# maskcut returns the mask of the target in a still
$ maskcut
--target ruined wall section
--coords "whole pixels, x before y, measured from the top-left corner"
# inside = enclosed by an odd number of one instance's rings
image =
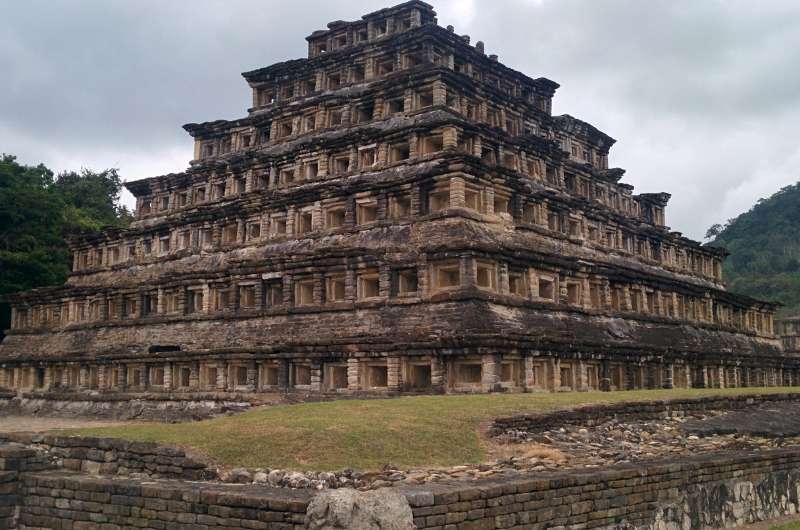
[[[0,507],[0,526],[7,529],[109,526],[204,528],[209,527],[299,529],[314,527],[353,528],[347,522],[365,516],[396,528],[438,529],[447,528],[579,527],[588,525],[604,529],[636,528],[657,530],[667,528],[679,530],[729,528],[795,514],[799,510],[800,459],[795,448],[751,453],[721,453],[694,457],[678,463],[656,462],[618,466],[599,470],[521,475],[441,485],[412,486],[364,492],[343,489],[328,492],[171,480],[141,480],[93,476],[62,470],[35,470],[28,463],[36,458],[32,450],[6,445],[0,447],[0,486],[6,494]],[[375,497],[391,498],[396,507],[389,519],[368,500]]]
[[[638,528],[643,529],[666,529],[728,528],[798,513],[798,458],[789,451],[777,451],[766,454],[726,454],[724,459],[717,455],[692,458],[680,463],[659,463],[540,478],[484,481],[472,488],[449,486],[432,488],[427,492],[408,492],[416,527],[421,530],[438,528],[450,524],[457,528],[574,527],[588,525],[602,529]]]

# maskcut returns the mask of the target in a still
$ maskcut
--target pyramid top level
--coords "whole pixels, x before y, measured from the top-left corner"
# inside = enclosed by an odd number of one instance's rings
[[[405,33],[415,31],[416,36],[433,33],[445,47],[458,50],[472,61],[497,72],[501,76],[506,76],[532,88],[536,92],[547,98],[551,98],[559,86],[555,81],[542,77],[535,79],[499,63],[497,55],[486,55],[483,41],[477,41],[473,46],[469,35],[457,35],[452,25],[445,28],[438,26],[436,14],[431,5],[417,0],[412,0],[393,7],[382,9],[363,16],[360,20],[351,22],[337,21],[329,23],[327,30],[317,30],[307,37],[308,45],[308,58],[285,61],[242,73],[246,81],[254,89],[282,79],[296,70],[300,65],[309,61],[341,58],[367,45],[381,43],[385,40],[401,36]]]
[[[305,39],[309,42],[309,59],[359,43],[371,41],[393,34],[409,30],[424,25],[437,25],[436,13],[431,5],[417,0],[412,0],[395,6],[379,10],[362,16],[360,20],[351,22],[339,21],[330,22],[327,30],[317,30]]]
[[[419,27],[425,25],[437,25],[436,12],[430,4],[416,0],[407,2],[373,12],[363,16],[360,21],[348,22],[340,20],[329,23],[327,30],[318,30],[305,38],[308,42],[308,58],[312,59],[325,53],[363,42],[374,40],[385,36]]]

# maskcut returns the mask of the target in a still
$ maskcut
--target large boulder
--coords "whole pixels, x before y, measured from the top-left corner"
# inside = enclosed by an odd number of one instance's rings
[[[363,492],[351,489],[327,490],[314,497],[308,507],[306,518],[306,526],[310,530],[415,530],[412,511],[405,496],[389,488]]]

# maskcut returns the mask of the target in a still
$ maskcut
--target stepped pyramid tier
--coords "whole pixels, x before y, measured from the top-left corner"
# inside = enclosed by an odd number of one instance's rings
[[[800,356],[800,316],[796,316],[776,321],[777,334],[781,337],[783,343],[783,347],[786,352],[790,352]]]
[[[667,193],[638,193],[621,181],[625,170],[607,167],[613,137],[570,115],[552,116],[552,100],[559,85],[545,78],[532,78],[505,66],[480,43],[439,25],[432,6],[412,0],[349,22],[334,22],[308,36],[308,56],[242,74],[252,90],[252,104],[245,117],[183,126],[194,139],[194,155],[187,171],[126,183],[136,199],[136,218],[129,228],[108,230],[71,240],[72,271],[66,285],[11,295],[13,326],[0,348],[0,386],[15,390],[171,391],[436,392],[566,390],[799,384],[800,362],[784,352],[773,330],[774,304],[726,292],[721,275],[725,250],[701,245],[666,227]]]

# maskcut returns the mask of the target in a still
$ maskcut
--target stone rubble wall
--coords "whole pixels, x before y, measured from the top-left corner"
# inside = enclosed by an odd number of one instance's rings
[[[622,421],[653,420],[664,418],[688,416],[716,411],[726,411],[746,409],[759,404],[800,401],[800,393],[778,393],[728,396],[716,396],[697,398],[673,399],[659,401],[627,402],[581,406],[573,409],[533,414],[518,415],[494,419],[489,430],[491,436],[498,436],[513,431],[529,432],[558,428],[566,424],[575,425],[592,426],[612,420]]]
[[[309,496],[305,491],[227,486],[176,481],[150,482],[96,478],[63,472],[24,474],[21,479],[24,498],[19,517],[19,529],[55,529],[68,528],[73,530],[137,528],[148,529],[202,530],[213,528],[294,530],[303,528]]]
[[[207,467],[206,463],[187,455],[184,450],[172,447],[163,446],[150,442],[131,441],[123,439],[44,435],[23,433],[0,434],[0,442],[8,441],[20,444],[35,450],[37,455],[51,463],[51,467],[56,467],[71,471],[102,475],[140,475],[151,478],[163,478],[193,480],[208,480],[216,478],[216,471]]]
[[[687,459],[679,462],[632,465],[599,470],[560,473],[544,476],[530,476],[513,479],[493,479],[467,484],[409,489],[405,491],[413,510],[417,530],[469,529],[473,530],[512,528],[516,529],[577,528],[660,530],[696,530],[710,528],[727,528],[798,513],[800,481],[800,451],[795,448],[757,453],[722,453]]]
[[[122,528],[167,529],[181,530],[218,528],[295,530],[302,528],[310,495],[307,491],[234,486],[181,480],[124,479],[93,476],[64,469],[51,469],[40,451],[14,443],[0,443],[0,530],[93,529],[118,530]],[[137,444],[126,448],[147,457],[155,444]],[[48,441],[54,445],[77,444],[79,440],[62,438]],[[176,465],[184,459],[174,450],[171,464]],[[93,441],[83,441],[86,447]],[[160,451],[166,458],[168,453]]]
[[[438,484],[361,492],[346,489],[326,492],[179,480],[161,480],[95,476],[65,469],[44,469],[40,452],[10,442],[0,447],[0,530],[95,529],[118,530],[122,528],[208,530],[217,528],[294,530],[304,528],[331,529],[348,528],[348,521],[365,521],[363,529],[414,528],[418,530],[447,530],[577,528],[664,530],[691,530],[732,527],[798,513],[800,506],[800,448],[789,448],[752,453],[736,452],[715,453],[676,461],[649,462],[602,469],[533,474],[448,484]],[[386,513],[363,514],[367,506],[390,505],[397,520],[386,522]],[[397,499],[388,504],[389,494],[400,494],[410,504],[407,511]]]
[[[19,476],[16,471],[5,470],[0,472],[0,530],[8,530],[17,528],[18,507],[21,498],[20,493]]]
[[[50,466],[35,451],[18,444],[0,444],[0,530],[15,530],[19,528],[18,521],[20,510],[20,506],[23,502],[23,491],[20,480],[21,473],[28,471],[40,471]]]

